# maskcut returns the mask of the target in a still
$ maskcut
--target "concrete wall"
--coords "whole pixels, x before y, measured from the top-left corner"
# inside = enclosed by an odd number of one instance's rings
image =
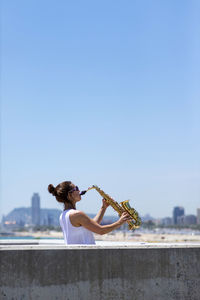
[[[131,248],[117,249],[118,248],[109,249],[97,248],[45,249],[35,250],[37,249],[5,250],[0,250],[0,299],[26,299],[71,300],[75,299],[86,300],[116,300],[120,299],[129,300],[144,300],[142,299],[154,300],[158,299],[165,300],[171,300],[175,299],[186,300],[200,300],[200,248],[173,248],[149,249]]]

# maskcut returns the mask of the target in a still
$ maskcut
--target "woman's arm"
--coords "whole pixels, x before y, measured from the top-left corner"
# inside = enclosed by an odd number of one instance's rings
[[[124,212],[121,216],[119,220],[111,224],[107,225],[103,225],[103,226],[99,224],[92,219],[91,219],[84,213],[80,211],[76,211],[73,215],[73,222],[75,226],[82,226],[91,231],[98,234],[102,235],[110,232],[118,228],[124,223],[131,219],[130,215],[128,213]]]
[[[106,210],[109,205],[104,198],[102,201],[102,206],[98,213],[97,214],[93,219],[93,220],[99,224],[100,224],[102,220]]]

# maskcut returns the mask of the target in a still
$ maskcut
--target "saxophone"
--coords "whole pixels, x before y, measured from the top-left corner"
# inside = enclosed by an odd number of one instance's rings
[[[139,228],[141,224],[141,220],[139,216],[138,217],[138,213],[133,207],[132,209],[129,203],[129,200],[125,200],[125,201],[119,203],[113,199],[96,185],[92,185],[94,186],[88,188],[86,191],[82,191],[80,194],[80,195],[84,195],[86,192],[92,189],[95,189],[106,201],[109,205],[111,205],[114,210],[118,212],[119,216],[121,216],[123,212],[129,212],[127,213],[131,216],[132,220],[128,221],[127,222],[129,226],[129,230],[133,230]]]

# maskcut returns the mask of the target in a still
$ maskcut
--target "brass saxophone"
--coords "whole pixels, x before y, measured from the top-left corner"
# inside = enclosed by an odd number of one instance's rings
[[[127,222],[129,226],[129,230],[133,230],[139,228],[141,224],[141,220],[139,216],[137,211],[133,208],[132,209],[129,203],[129,200],[125,200],[125,201],[119,203],[113,199],[96,185],[92,185],[94,186],[88,188],[86,191],[82,191],[79,195],[83,195],[88,191],[92,189],[95,189],[106,201],[109,205],[111,205],[114,210],[118,212],[119,216],[121,216],[123,212],[126,212],[131,216],[132,220],[128,221]]]

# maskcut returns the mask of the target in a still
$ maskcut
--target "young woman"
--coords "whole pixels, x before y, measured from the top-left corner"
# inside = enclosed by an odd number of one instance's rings
[[[93,232],[102,235],[108,233],[117,228],[127,221],[131,219],[128,213],[123,213],[117,222],[107,225],[100,225],[100,223],[108,206],[109,206],[103,198],[102,202],[102,206],[100,210],[94,218],[94,219],[89,218],[85,213],[76,209],[76,203],[80,201],[81,199],[79,188],[70,181],[66,181],[59,184],[55,187],[51,184],[48,187],[48,191],[55,196],[58,202],[64,203],[64,210],[60,216],[60,223],[63,233],[64,239],[66,244],[96,244],[93,236]]]

